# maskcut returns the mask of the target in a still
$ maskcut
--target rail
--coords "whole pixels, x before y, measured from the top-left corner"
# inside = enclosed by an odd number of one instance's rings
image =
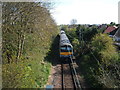
[[[71,76],[72,82],[69,81],[68,83],[72,83],[74,85],[72,86],[74,89],[75,90],[77,89],[82,90],[82,88],[79,80],[77,74],[76,70],[74,66],[74,62],[73,62],[72,58],[69,58],[69,61],[71,62],[68,63],[69,67],[69,71],[71,74]],[[65,80],[66,82],[65,77],[65,71],[64,70],[65,68],[63,63],[61,63],[62,77],[62,90],[64,90],[68,87],[65,86]]]

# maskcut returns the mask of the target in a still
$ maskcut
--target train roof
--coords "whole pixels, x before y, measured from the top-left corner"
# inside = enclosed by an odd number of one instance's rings
[[[66,45],[72,47],[74,47],[69,43],[65,43],[61,42],[60,45],[61,46],[65,46]]]
[[[61,33],[62,33],[60,36],[60,46],[62,46],[67,45],[72,47],[72,46],[68,38],[65,33],[65,32],[62,31]]]
[[[61,30],[60,33],[61,34],[65,34],[65,31]]]

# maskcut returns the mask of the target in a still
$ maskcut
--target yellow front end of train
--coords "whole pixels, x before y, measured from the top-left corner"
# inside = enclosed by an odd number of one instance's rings
[[[73,53],[73,48],[70,46],[61,46],[60,49],[60,57],[66,58],[67,57],[72,57]]]

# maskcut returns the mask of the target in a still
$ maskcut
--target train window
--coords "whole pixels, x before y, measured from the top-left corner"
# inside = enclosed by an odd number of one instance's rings
[[[67,50],[72,50],[72,48],[71,47],[67,47]]]
[[[61,47],[62,50],[65,50],[67,48],[65,47]]]
[[[61,48],[61,52],[67,52],[66,46],[62,46]]]
[[[72,48],[67,46],[63,46],[62,48],[61,46],[61,52],[72,52]]]

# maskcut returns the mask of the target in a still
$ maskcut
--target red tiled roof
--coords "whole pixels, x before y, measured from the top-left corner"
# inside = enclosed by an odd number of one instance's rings
[[[117,28],[113,26],[111,26],[107,27],[107,28],[104,32],[104,33],[108,33],[113,31]]]

